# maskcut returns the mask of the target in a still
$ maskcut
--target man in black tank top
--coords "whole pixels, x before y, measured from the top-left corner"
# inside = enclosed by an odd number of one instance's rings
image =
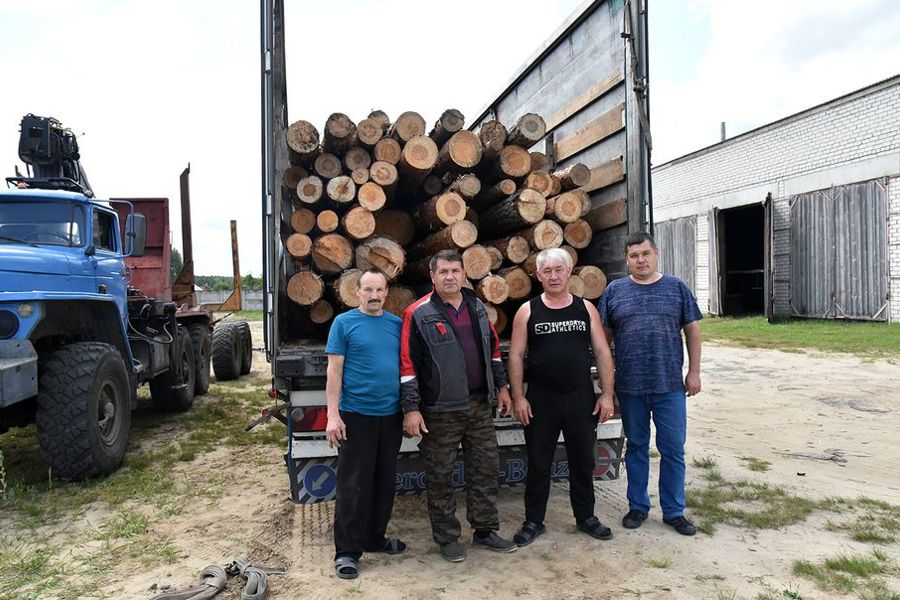
[[[537,258],[537,276],[545,292],[522,306],[514,317],[508,368],[514,415],[525,427],[528,468],[525,493],[525,521],[513,540],[520,546],[526,546],[546,531],[544,521],[550,486],[550,470],[560,431],[563,431],[569,466],[570,498],[577,528],[597,539],[606,540],[613,538],[611,530],[600,522],[594,514],[593,472],[595,465],[596,425],[609,419],[613,413],[613,364],[610,349],[596,309],[591,303],[569,293],[566,288],[573,267],[568,252],[557,248],[542,251]],[[590,372],[592,349],[601,381],[602,394],[595,398]],[[526,371],[528,379],[528,391],[526,399],[523,384]]]

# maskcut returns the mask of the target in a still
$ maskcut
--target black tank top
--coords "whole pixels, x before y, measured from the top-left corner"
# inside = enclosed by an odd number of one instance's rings
[[[590,317],[582,298],[574,296],[571,304],[565,308],[555,309],[547,308],[540,295],[530,300],[531,313],[528,323],[527,378],[529,385],[536,385],[550,390],[562,392],[572,391],[591,384],[590,371],[592,360],[590,352]]]

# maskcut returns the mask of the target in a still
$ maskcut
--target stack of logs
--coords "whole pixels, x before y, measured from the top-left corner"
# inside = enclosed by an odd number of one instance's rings
[[[326,324],[336,313],[358,306],[356,283],[360,272],[373,266],[383,271],[391,281],[385,309],[401,316],[407,306],[430,289],[428,261],[437,250],[455,248],[461,253],[469,284],[484,301],[497,332],[504,332],[518,306],[541,290],[534,277],[536,255],[542,249],[560,247],[570,253],[576,266],[579,250],[588,247],[594,231],[587,217],[591,207],[587,193],[582,190],[592,176],[589,168],[579,162],[556,172],[549,171],[546,154],[528,150],[546,135],[545,121],[537,114],[524,114],[509,131],[498,121],[487,121],[476,133],[463,129],[464,117],[457,109],[446,110],[428,134],[425,120],[416,112],[404,112],[392,123],[383,111],[375,111],[357,124],[340,112],[328,117],[322,137],[314,125],[302,120],[289,125],[287,136],[291,166],[283,173],[285,193],[292,203],[291,230],[285,233],[284,246],[289,256],[287,294],[306,319],[315,324]],[[594,265],[577,265],[569,282],[570,292],[588,299],[597,299],[606,287],[606,275]]]

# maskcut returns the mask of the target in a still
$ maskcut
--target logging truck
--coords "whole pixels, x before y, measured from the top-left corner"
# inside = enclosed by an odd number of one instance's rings
[[[589,1],[565,21],[473,120],[448,107],[431,126],[413,109],[394,116],[377,109],[366,116],[332,113],[322,127],[287,112],[284,0],[261,0],[264,307],[265,351],[271,366],[273,407],[265,412],[286,424],[288,441],[286,459],[292,499],[303,504],[334,498],[337,452],[326,444],[325,343],[332,316],[356,306],[355,287],[360,271],[377,266],[391,281],[385,309],[400,315],[418,297],[429,292],[428,261],[433,252],[447,248],[459,249],[470,285],[484,302],[496,331],[506,340],[516,308],[540,290],[533,276],[537,251],[560,246],[570,253],[576,266],[569,285],[572,293],[594,300],[601,295],[608,279],[626,275],[622,242],[630,232],[646,229],[652,220],[649,178],[650,160],[646,0]],[[510,417],[494,419],[501,458],[499,478],[503,485],[523,483],[527,469],[522,427]],[[597,480],[618,477],[624,439],[620,420],[615,418],[597,427]],[[418,456],[418,438],[403,440],[396,478],[398,494],[424,491],[424,468]],[[564,480],[569,472],[562,443],[558,445],[552,476]],[[463,487],[466,476],[458,462],[453,483]]]

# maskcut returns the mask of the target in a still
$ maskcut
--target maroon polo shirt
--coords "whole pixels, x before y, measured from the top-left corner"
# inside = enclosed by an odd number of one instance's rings
[[[486,386],[485,371],[475,334],[471,317],[465,301],[463,301],[458,310],[451,304],[444,302],[448,316],[457,338],[464,352],[469,392],[484,390]]]

